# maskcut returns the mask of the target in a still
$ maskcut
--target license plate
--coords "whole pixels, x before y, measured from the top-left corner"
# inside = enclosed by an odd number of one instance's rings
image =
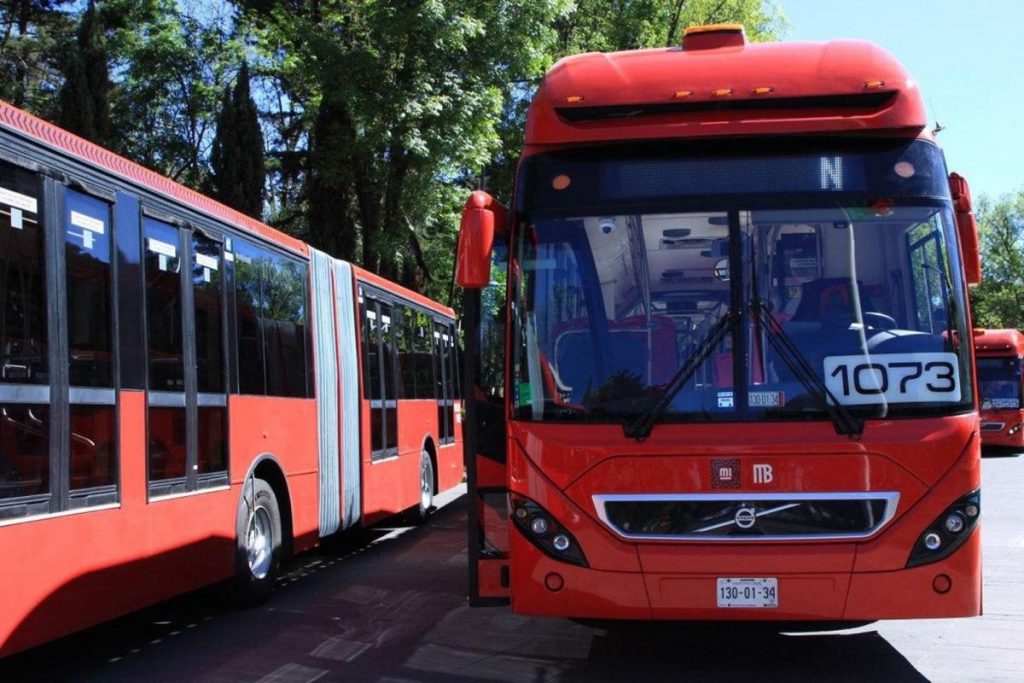
[[[778,587],[776,578],[717,578],[717,608],[773,608],[778,607]]]

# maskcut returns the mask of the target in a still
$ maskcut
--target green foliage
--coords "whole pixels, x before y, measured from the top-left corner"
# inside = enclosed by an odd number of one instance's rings
[[[108,75],[108,57],[106,52],[104,31],[99,14],[93,2],[90,2],[80,21],[75,42],[72,49],[65,51],[63,68],[65,80],[59,94],[58,124],[69,131],[98,144],[109,147],[112,142],[111,136],[109,96],[111,85]]]
[[[989,328],[1009,328],[1024,329],[1024,188],[1015,194],[1005,195],[994,201],[984,196],[978,203],[976,214],[978,219],[982,254],[983,282],[970,290],[974,325]]]
[[[56,95],[62,85],[64,77],[59,58],[67,52],[74,38],[77,19],[58,10],[72,0],[22,0],[0,4],[0,98],[43,117],[52,118],[56,115],[57,107]]]
[[[251,97],[249,75],[247,64],[243,62],[234,88],[225,87],[217,123],[217,130],[213,142],[210,162],[212,171],[208,189],[212,197],[256,219],[262,218],[265,179],[264,152],[264,141],[255,104]]]

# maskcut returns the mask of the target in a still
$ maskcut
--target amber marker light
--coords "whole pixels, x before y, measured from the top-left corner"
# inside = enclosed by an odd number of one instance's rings
[[[732,95],[733,92],[731,88],[723,88],[717,89],[712,91],[712,94],[717,97],[723,97]]]
[[[693,91],[689,90],[681,90],[674,92],[673,97],[679,99],[687,98],[693,95]]]
[[[575,95],[566,97],[566,103],[573,104],[581,102],[584,100],[584,96]]]
[[[765,95],[773,92],[774,88],[765,86],[767,87],[757,87],[752,90],[752,94],[757,95]]]
[[[880,88],[884,86],[884,81],[880,80],[872,80],[864,82],[864,87],[868,89],[876,89]]]

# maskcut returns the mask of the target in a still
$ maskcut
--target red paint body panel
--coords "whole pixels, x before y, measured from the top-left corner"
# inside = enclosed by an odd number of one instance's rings
[[[692,51],[670,48],[613,53],[588,53],[564,58],[548,72],[529,108],[525,141],[528,146],[620,140],[741,135],[898,131],[916,136],[928,122],[920,92],[911,77],[890,53],[868,42],[845,40],[826,43],[778,43],[750,44],[743,47]],[[684,103],[720,102],[734,105],[743,100],[757,99],[759,107],[766,101],[790,98],[840,96],[875,92],[866,88],[867,81],[883,81],[877,92],[892,93],[892,99],[882,107],[801,109],[789,108],[748,110],[742,108],[669,113],[601,121],[572,122],[560,115],[557,109]],[[769,95],[753,95],[753,89],[771,86]],[[731,89],[729,97],[716,97],[714,90]],[[675,95],[681,91],[692,93],[683,100]]]
[[[576,537],[591,567],[581,568],[547,558],[515,531],[511,545],[512,608],[518,613],[603,618],[647,618],[631,587],[642,578],[648,596],[650,615],[654,619],[839,620],[979,615],[980,611],[980,549],[974,537],[945,560],[908,570],[903,568],[920,533],[955,499],[980,486],[980,459],[975,416],[970,415],[934,420],[889,421],[868,428],[877,438],[871,449],[845,438],[801,439],[787,448],[760,446],[755,431],[774,432],[777,444],[785,431],[812,425],[732,425],[712,439],[701,433],[706,426],[658,426],[649,441],[640,445],[597,427],[574,426],[571,436],[574,449],[560,449],[557,425],[511,425],[516,438],[538,450],[516,447],[510,454],[510,489],[539,503]],[[711,492],[710,459],[726,454],[739,459],[745,477],[753,461],[773,463],[777,478],[770,488],[752,486],[748,477],[740,491],[898,491],[901,495],[895,518],[872,538],[861,541],[741,542],[682,542],[638,541],[619,538],[599,520],[590,496],[597,492]],[[777,577],[781,605],[775,609],[718,609],[714,603],[717,577]],[[942,444],[927,440],[922,447],[933,455],[935,477],[926,483],[902,464],[903,452],[915,438],[932,433],[945,435]],[[535,451],[563,476],[570,484],[563,491],[533,461]],[[956,590],[938,597],[930,581],[941,572],[953,577]],[[545,587],[543,578],[553,570],[565,577],[565,587],[556,593]],[[675,454],[665,454],[669,442],[676,443]],[[894,591],[907,596],[893,601]]]

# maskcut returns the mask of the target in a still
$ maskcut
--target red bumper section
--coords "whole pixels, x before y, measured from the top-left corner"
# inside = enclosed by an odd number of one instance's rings
[[[779,543],[767,544],[631,543],[618,538],[554,487],[524,458],[529,488],[539,504],[576,537],[589,566],[578,566],[557,560],[537,547],[514,524],[510,530],[512,611],[521,614],[599,619],[855,621],[885,619],[965,617],[981,615],[981,533],[977,526],[953,553],[941,560],[905,569],[910,551],[922,534],[951,502],[977,487],[977,470],[968,455],[950,469],[926,496],[870,540],[859,543]],[[722,608],[717,606],[718,578],[776,578],[779,605],[769,608]]]

